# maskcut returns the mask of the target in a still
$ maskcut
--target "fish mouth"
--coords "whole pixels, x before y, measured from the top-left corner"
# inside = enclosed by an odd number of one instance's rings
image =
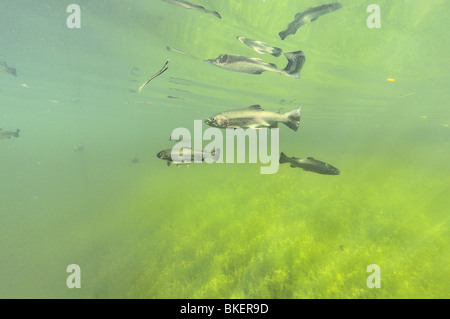
[[[210,118],[206,118],[204,121],[204,123],[210,126],[216,126],[216,121],[214,119]]]
[[[164,159],[164,155],[163,152],[158,152],[156,156],[161,159]]]

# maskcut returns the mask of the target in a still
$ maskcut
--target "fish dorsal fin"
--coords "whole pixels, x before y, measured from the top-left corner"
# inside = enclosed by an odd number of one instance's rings
[[[260,105],[252,105],[247,108],[254,110],[263,111],[263,110]]]
[[[307,157],[307,159],[315,160],[314,159],[313,157]]]
[[[280,114],[281,112],[284,108],[280,108],[276,110],[275,113]]]

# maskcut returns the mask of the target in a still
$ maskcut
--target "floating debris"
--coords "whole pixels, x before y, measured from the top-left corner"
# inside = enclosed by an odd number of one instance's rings
[[[387,78],[386,81],[393,82],[395,82],[395,79],[391,78]]]
[[[143,84],[141,86],[139,89],[139,94],[142,90],[149,82],[155,78],[160,75],[168,69],[167,65],[169,62],[169,60],[167,60],[160,71],[159,71],[155,74]]]
[[[400,98],[404,98],[410,96],[412,96],[416,94],[416,92],[410,92],[412,93],[408,93],[400,96]]]
[[[130,101],[126,102],[126,104],[151,104],[151,102],[149,101]]]
[[[131,163],[136,164],[140,163],[140,159],[136,157],[132,159],[131,158]]]
[[[72,149],[76,152],[83,152],[84,148],[84,145],[81,144],[77,146]]]
[[[287,101],[283,99],[281,100],[280,100],[279,104],[284,105],[292,103],[296,101],[296,99],[290,100],[292,101]]]
[[[173,52],[181,54],[197,60],[198,60],[200,59],[190,54],[180,50],[167,46],[167,50]]]

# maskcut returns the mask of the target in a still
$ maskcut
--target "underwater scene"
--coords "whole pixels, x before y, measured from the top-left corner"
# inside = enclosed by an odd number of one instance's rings
[[[69,0],[1,0],[0,13],[0,298],[140,298],[151,299],[212,298],[293,299],[316,298],[450,298],[449,233],[450,181],[449,26],[450,2],[446,0],[339,0],[333,1],[311,0]]]

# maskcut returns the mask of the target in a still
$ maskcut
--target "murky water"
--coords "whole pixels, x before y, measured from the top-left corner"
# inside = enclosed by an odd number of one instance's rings
[[[81,29],[69,29],[66,25],[68,1],[2,1],[0,13],[0,59],[17,70],[17,76],[0,71],[0,128],[10,130],[20,129],[20,138],[0,139],[0,298],[352,298],[448,298],[449,258],[449,113],[448,1],[376,1],[381,9],[381,28],[369,29],[366,24],[369,2],[342,0],[342,8],[305,25],[282,41],[278,35],[294,18],[294,14],[325,3],[319,1],[257,0],[235,1],[193,1],[220,14],[222,19],[206,13],[187,9],[159,0],[136,1],[75,1],[81,8]],[[315,158],[336,166],[342,173],[338,176],[321,175],[280,164],[277,174],[260,175],[261,164],[194,164],[188,167],[167,166],[155,153],[175,145],[168,138],[175,127],[193,128],[194,122],[222,111],[259,104],[265,109],[287,111],[302,106],[302,119],[297,133],[280,124],[280,150],[290,156]],[[299,79],[268,72],[257,75],[227,71],[204,62],[225,53],[258,58],[284,69],[286,58],[259,54],[237,40],[237,35],[259,40],[288,52],[302,50],[307,58]],[[81,289],[67,289],[67,265],[76,264],[81,267]],[[367,288],[367,265],[377,264],[381,271],[381,288]],[[169,58],[169,69],[137,93],[139,86],[162,67]],[[167,46],[188,53],[198,59],[167,50]]]

